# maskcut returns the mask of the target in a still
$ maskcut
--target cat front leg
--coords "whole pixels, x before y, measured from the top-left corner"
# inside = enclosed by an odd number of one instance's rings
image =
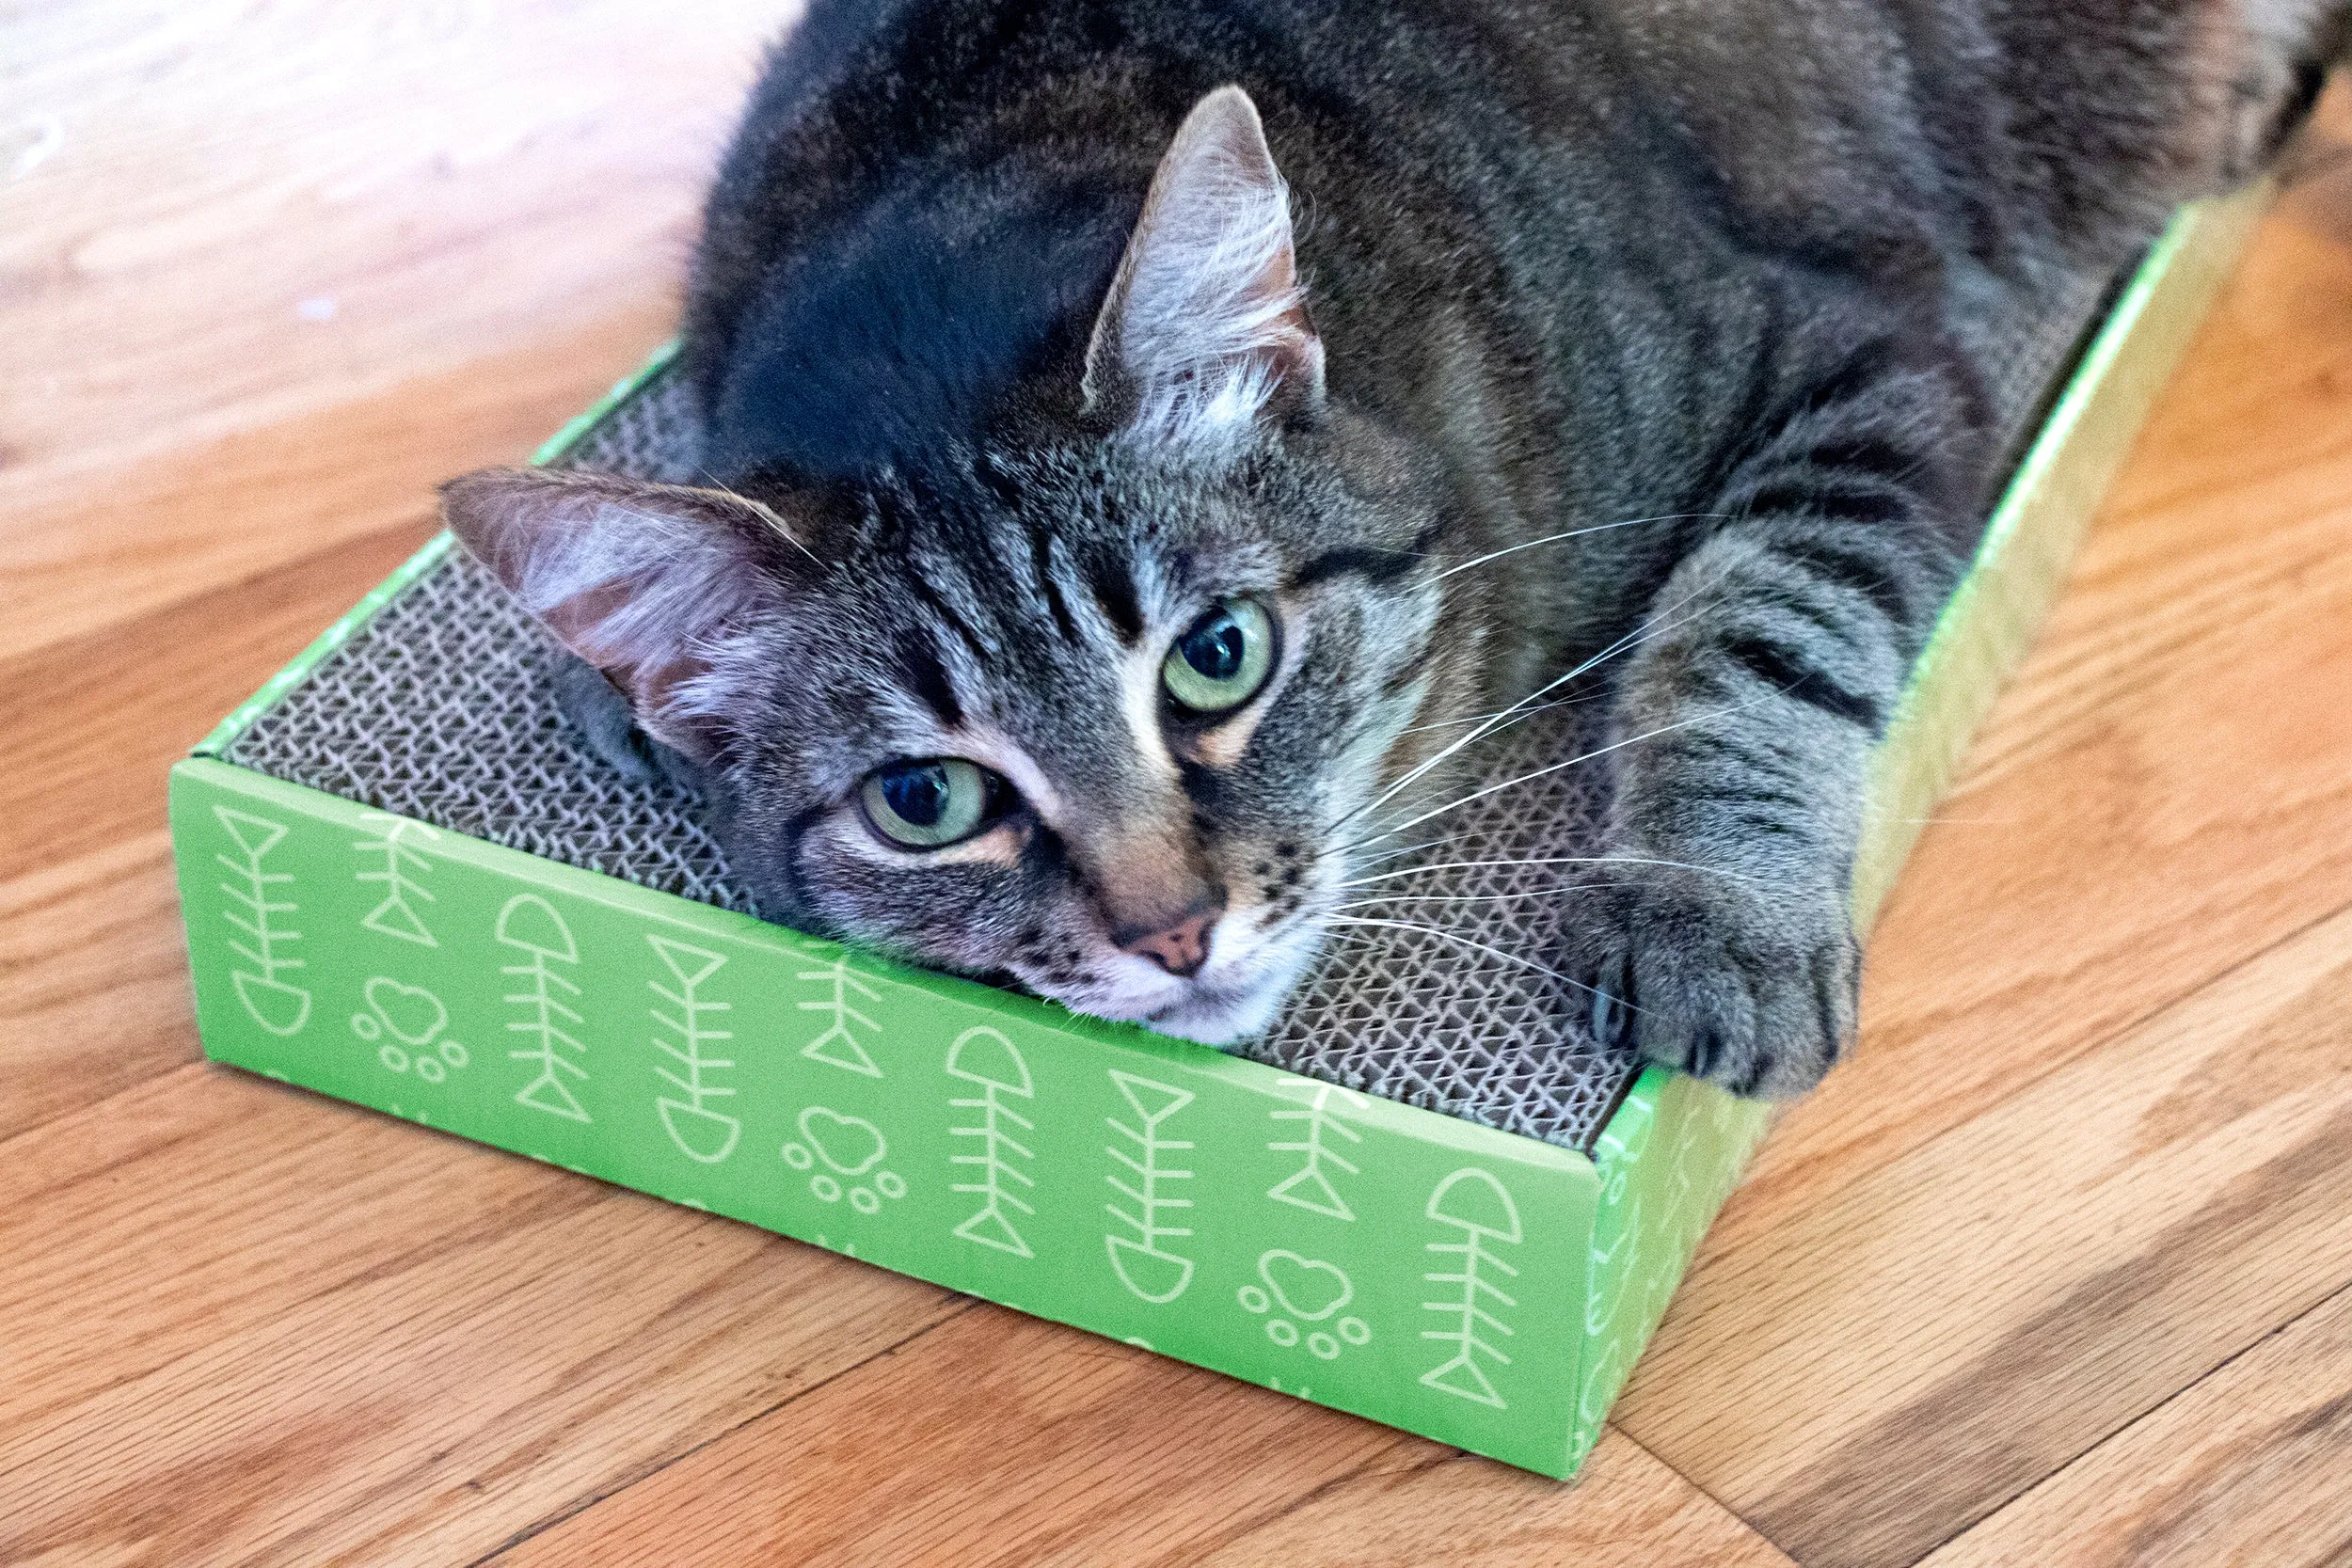
[[[1637,633],[1616,692],[1606,753],[1614,787],[1602,864],[1571,901],[1568,963],[1587,979],[1597,1033],[1742,1094],[1785,1097],[1809,1090],[1849,1048],[1854,1033],[1861,958],[1849,906],[1868,761],[1960,564],[1916,480],[1930,466],[1886,434],[1858,435],[1831,420],[1762,456],[1721,505],[1728,520],[1677,565]]]

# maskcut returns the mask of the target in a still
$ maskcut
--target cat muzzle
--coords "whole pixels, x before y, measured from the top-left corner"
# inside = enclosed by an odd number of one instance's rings
[[[1185,979],[1197,975],[1208,960],[1214,925],[1224,910],[1221,900],[1207,899],[1198,903],[1174,922],[1138,935],[1118,934],[1116,940],[1123,952],[1149,959],[1169,974]]]

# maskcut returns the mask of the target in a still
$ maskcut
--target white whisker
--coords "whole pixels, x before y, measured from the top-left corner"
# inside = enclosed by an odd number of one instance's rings
[[[1681,621],[1661,621],[1654,614],[1634,629],[1505,709],[1466,736],[1449,744],[1410,770],[1380,795],[1339,819],[1334,828],[1366,811],[1377,808],[1433,768],[1482,737],[1530,704],[1561,686],[1574,680],[1607,660],[1680,625]],[[1714,586],[1712,582],[1697,586],[1660,613],[1672,611],[1691,603]]]
[[[1525,549],[1609,531],[1645,524],[1677,520],[1724,519],[1729,515],[1708,513],[1692,513],[1658,515],[1591,526],[1561,532],[1515,545],[1475,558],[1438,573],[1437,580]]]
[[[1513,965],[1523,968],[1596,995],[1607,994],[1596,988],[1556,970],[1507,951],[1441,928],[1418,923],[1352,915],[1327,915],[1322,924],[1332,927],[1373,927],[1414,932],[1433,936],[1481,952]]]
[[[1401,832],[1491,794],[1552,774],[1633,744],[1750,707],[1783,695],[1776,689],[1748,702],[1712,710],[1624,738],[1544,768],[1490,784],[1410,818],[1385,832],[1362,842],[1376,842],[1377,838]]]
[[[1556,864],[1619,864],[1665,866],[1745,880],[1755,879],[1718,868],[1670,860],[1623,856],[1564,856],[1558,857],[1488,859],[1438,863],[1344,880],[1337,884],[1340,888],[1353,888],[1450,869],[1528,866]]]
[[[708,487],[723,493],[771,522],[779,535],[810,561],[821,566],[823,562],[785,525],[772,509],[753,500],[717,480],[707,467],[698,466],[698,469]]]
[[[1630,884],[1612,882],[1582,882],[1513,891],[1469,894],[1422,894],[1388,895],[1343,901],[1329,907],[1333,912],[1358,909],[1393,907],[1401,900],[1416,905],[1429,903],[1494,902],[1509,899],[1551,896],[1607,890]]]
[[[1358,869],[1365,869],[1424,849],[1471,837],[1483,836],[1485,830],[1474,829],[1384,851],[1365,858]],[[1324,853],[1336,852],[1353,846],[1343,846]]]
[[[1466,716],[1407,727],[1398,732],[1398,736],[1424,733],[1506,717],[1510,709],[1502,709],[1488,713]],[[1565,706],[1575,705],[1590,700],[1598,693],[1588,693],[1576,696],[1558,698],[1527,710],[1529,716]]]

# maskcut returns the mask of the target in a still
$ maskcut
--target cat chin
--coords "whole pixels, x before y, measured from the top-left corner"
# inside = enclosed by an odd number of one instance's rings
[[[1273,1023],[1289,990],[1288,985],[1265,984],[1237,994],[1201,993],[1186,997],[1172,1006],[1136,1021],[1155,1033],[1211,1046],[1223,1046],[1261,1035]]]
[[[1229,989],[1193,983],[1168,1000],[1165,993],[1129,998],[1094,993],[1056,997],[1074,1011],[1114,1022],[1134,1022],[1163,1035],[1211,1046],[1223,1046],[1262,1034],[1274,1022],[1290,990],[1289,975],[1273,975]]]
[[[1075,1011],[1110,1021],[1139,1023],[1156,1033],[1218,1048],[1261,1035],[1279,1022],[1285,1003],[1320,949],[1319,931],[1302,924],[1276,935],[1273,939],[1213,960],[1198,979],[1181,982],[1136,960],[1123,982],[1097,983],[1078,992],[1057,993],[1053,987],[1029,980],[1033,989]]]

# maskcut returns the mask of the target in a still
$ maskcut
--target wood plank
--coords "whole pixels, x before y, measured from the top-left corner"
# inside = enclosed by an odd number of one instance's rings
[[[1815,1200],[1978,1113],[2008,1092],[2352,899],[2352,718],[2336,695],[2352,686],[2352,83],[2330,98],[2344,155],[2295,191],[2264,228],[2159,406],[2016,687],[2001,700],[1899,883],[1870,946],[1859,1051],[1816,1094],[1785,1114],[1708,1243],[1708,1258],[1740,1250]]]
[[[1909,1563],[2352,1279],[2352,911],[2343,912],[1902,1158],[1871,1172],[1692,1277],[1616,1413],[1625,1430],[1810,1568],[1883,1568]]]
[[[1607,1433],[1579,1481],[1566,1486],[1136,1351],[987,1307],[961,1319],[500,1555],[500,1568],[660,1560],[882,1564],[1066,1564],[1418,1563],[1786,1564],[1783,1555],[1620,1433]],[[854,1434],[898,1433],[887,1446]]]
[[[1426,1465],[1449,1452],[1420,1438],[993,1307],[980,1307],[901,1351],[863,1367],[500,1556],[501,1568],[647,1561],[822,1564],[1120,1565],[1185,1564],[1323,1488],[1373,1469],[1391,1471]]]
[[[388,527],[164,608],[122,626],[66,640],[0,664],[0,724],[22,741],[15,753],[24,763],[0,778],[0,811],[12,829],[0,847],[0,884],[165,825],[167,771],[228,712],[432,534],[431,512],[411,501],[409,516]]]
[[[1317,1494],[1200,1560],[1200,1568],[1241,1568],[1252,1564],[1348,1564],[1352,1568],[1513,1568],[1531,1563],[1572,1564],[1579,1568],[1788,1568],[1787,1557],[1614,1428],[1608,1428],[1571,1487],[1458,1454],[1406,1469],[1370,1468]]]
[[[410,1125],[222,1069],[194,1063],[0,1146],[0,1312],[10,1326],[5,1383],[0,1383],[0,1430],[16,1436],[56,1412],[370,1273],[574,1212],[597,1200],[598,1187],[423,1132]],[[83,1306],[108,1302],[109,1333],[92,1334]],[[169,1237],[168,1268],[158,1268],[154,1246]]]
[[[159,825],[46,870],[0,883],[0,1140],[63,1113],[114,1096],[135,1082],[192,1061],[199,1054],[168,838]]]
[[[56,132],[48,155],[0,188],[0,338],[24,373],[0,382],[0,506],[12,519],[0,540],[0,657],[104,627],[282,558],[235,507],[164,512],[103,502],[117,474],[237,434],[287,426],[355,400],[411,401],[424,417],[435,379],[480,359],[527,360],[571,325],[634,313],[641,345],[675,286],[704,183],[763,42],[798,8],[694,0],[651,11],[621,0],[535,0],[482,10],[300,1],[257,8],[234,0],[135,8],[85,1],[31,11],[10,24],[10,117]],[[353,457],[390,458],[442,475],[468,465],[464,453],[396,442],[380,449],[311,451],[322,483]],[[312,516],[325,527],[352,524],[330,484]],[[607,381],[630,362],[621,352],[602,356],[594,374]]]
[[[665,314],[651,306],[588,324],[527,354],[485,359],[457,372],[109,475],[106,484],[29,519],[29,530],[56,529],[84,541],[77,568],[106,579],[107,621],[71,635],[48,616],[25,617],[40,644],[0,660],[0,723],[21,763],[0,781],[0,879],[52,862],[162,820],[162,772],[173,760],[433,532],[434,484],[462,467],[519,459],[661,337]],[[52,610],[67,592],[23,584]]]
[[[1926,1559],[1925,1568],[2001,1568],[2026,1561],[2064,1562],[2071,1568],[2328,1568],[2352,1559],[2352,1290],[2341,1292]]]
[[[10,1334],[0,1381],[0,1561],[135,1563],[468,1560],[779,1405],[965,1308],[961,1298],[827,1253],[219,1069],[194,1066],[5,1145],[0,1170],[0,1313]]]

